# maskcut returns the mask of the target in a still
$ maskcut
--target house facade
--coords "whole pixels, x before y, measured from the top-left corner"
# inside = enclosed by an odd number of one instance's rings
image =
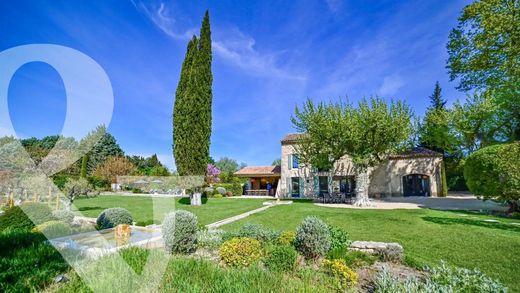
[[[440,191],[442,154],[423,148],[415,148],[407,152],[392,156],[373,170],[370,178],[369,193],[370,197],[420,196],[436,196]],[[345,156],[336,162],[332,171],[318,171],[300,164],[297,151],[297,142],[300,134],[289,134],[281,140],[281,163],[280,178],[276,192],[277,197],[288,197],[311,198],[317,197],[325,193],[339,192],[344,193],[354,193],[355,185],[354,166],[349,157]]]

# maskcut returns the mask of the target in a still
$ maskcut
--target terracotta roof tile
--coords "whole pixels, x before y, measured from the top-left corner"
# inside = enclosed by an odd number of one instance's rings
[[[390,156],[391,159],[407,158],[422,157],[442,157],[442,154],[432,150],[422,147],[415,147],[407,151],[394,155]]]
[[[290,133],[292,134],[287,134],[281,141],[282,144],[289,144],[297,142],[303,135],[302,133]]]
[[[253,175],[274,176],[279,175],[281,174],[281,170],[280,166],[248,166],[236,172],[235,171],[235,175],[241,176]]]

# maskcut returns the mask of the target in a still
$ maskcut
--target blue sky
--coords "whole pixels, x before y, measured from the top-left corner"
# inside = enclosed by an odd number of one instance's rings
[[[173,168],[171,117],[175,92],[188,39],[198,31],[205,9],[210,11],[214,54],[213,73],[214,77],[213,124],[211,155],[216,159],[222,156],[228,156],[251,165],[267,165],[280,156],[280,140],[286,133],[294,132],[290,120],[294,108],[309,97],[315,100],[329,100],[347,96],[354,101],[372,95],[405,100],[419,116],[423,114],[435,82],[439,80],[449,104],[464,97],[448,79],[445,67],[447,56],[445,46],[450,32],[467,0],[358,1],[346,0],[262,1],[223,0],[219,1],[18,1],[0,1],[0,51],[19,45],[38,43],[50,43],[71,47],[88,55],[102,66],[111,80],[114,93],[114,112],[109,129],[127,154],[148,155],[156,153],[163,162]],[[20,68],[11,81],[8,98],[10,114],[18,135],[22,137],[53,135],[60,132],[64,121],[66,105],[64,87],[58,73],[45,63],[29,63]]]

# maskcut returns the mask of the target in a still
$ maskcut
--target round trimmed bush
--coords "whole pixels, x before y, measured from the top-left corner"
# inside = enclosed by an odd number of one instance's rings
[[[72,234],[72,230],[69,224],[60,221],[52,220],[54,221],[49,221],[36,226],[36,227],[32,229],[32,232],[38,233],[37,232],[44,234],[47,238],[52,239]]]
[[[166,215],[166,216],[162,224],[162,233],[166,248],[173,253],[189,253],[195,251],[197,247],[197,227],[198,223],[197,218],[193,213],[183,210],[177,210]]]
[[[331,239],[328,225],[318,218],[316,217],[305,217],[297,230],[294,245],[299,252],[307,259],[316,259],[325,256],[329,250],[331,245]]]
[[[67,223],[71,223],[74,219],[74,213],[70,212],[72,211],[64,210],[56,210],[52,212],[53,218],[59,221],[61,221]]]
[[[226,193],[226,188],[220,186],[215,189],[215,190],[220,194],[224,196]]]
[[[298,255],[295,249],[291,246],[276,246],[270,253],[265,260],[265,264],[268,269],[272,271],[279,272],[287,272],[295,270]]]
[[[24,204],[7,209],[0,217],[0,231],[7,229],[18,230],[31,230],[37,225],[53,219],[51,209],[46,205],[38,203],[24,203]],[[30,217],[26,214],[27,212],[30,216]]]
[[[129,211],[123,208],[109,208],[100,213],[97,219],[97,225],[98,229],[105,229],[112,228],[118,225],[123,224],[127,224],[132,225],[133,219]]]
[[[258,262],[262,255],[262,249],[260,241],[250,238],[234,238],[224,242],[220,249],[220,256],[224,263],[230,266],[237,267],[246,267],[253,264]]]
[[[239,237],[252,238],[264,242],[270,242],[272,243],[277,241],[280,235],[280,232],[270,229],[266,228],[259,224],[255,224],[247,223],[242,226],[238,232]]]

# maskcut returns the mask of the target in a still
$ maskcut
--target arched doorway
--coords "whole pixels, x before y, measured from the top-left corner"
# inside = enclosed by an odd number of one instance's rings
[[[430,178],[428,175],[420,174],[410,174],[403,177],[403,196],[431,196],[430,185]]]

